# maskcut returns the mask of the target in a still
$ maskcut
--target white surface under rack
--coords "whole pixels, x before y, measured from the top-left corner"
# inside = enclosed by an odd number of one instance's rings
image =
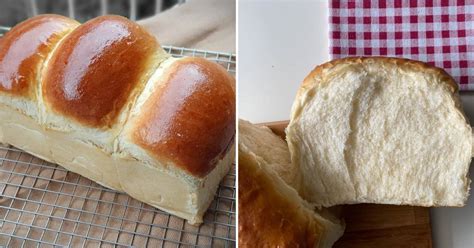
[[[235,165],[221,183],[214,200],[205,215],[203,224],[198,227],[188,224],[185,220],[162,211],[140,202],[122,193],[105,188],[79,175],[30,155],[23,151],[9,146],[0,145],[0,247],[117,247],[235,247],[236,243]],[[236,66],[236,55],[168,46],[164,46],[165,50],[176,57],[188,56],[203,57],[218,63],[228,70],[231,74],[235,74]]]

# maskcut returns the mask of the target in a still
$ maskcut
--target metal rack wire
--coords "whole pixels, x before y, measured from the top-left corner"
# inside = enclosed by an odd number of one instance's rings
[[[90,180],[68,171],[61,167],[41,160],[13,147],[0,146],[0,246],[10,247],[53,246],[81,247],[86,246],[183,247],[235,247],[235,167],[222,181],[216,196],[205,216],[203,225],[198,227],[187,224],[186,221],[142,203],[124,194],[103,187]]]
[[[65,246],[70,247],[95,246],[108,247],[116,246],[131,247],[234,247],[236,244],[235,165],[221,183],[216,196],[204,218],[204,224],[198,227],[190,225],[184,220],[142,203],[124,194],[103,187],[92,181],[12,147],[0,145],[0,247],[28,247],[35,246],[48,247]],[[234,54],[214,52],[168,46],[164,46],[165,50],[176,57],[189,56],[204,57],[220,64],[234,75],[236,68],[236,58]]]

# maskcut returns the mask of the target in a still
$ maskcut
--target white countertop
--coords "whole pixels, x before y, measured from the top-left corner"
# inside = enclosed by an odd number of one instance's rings
[[[327,1],[305,1],[301,0],[293,1],[263,1],[239,0],[238,27],[239,105],[239,117],[254,122],[265,122],[281,120],[288,120],[291,106],[298,87],[304,78],[315,66],[329,60],[328,43]],[[432,209],[431,213],[434,247],[441,247],[470,248],[474,247],[474,196],[471,196],[467,206],[462,208],[440,208]],[[466,113],[474,124],[474,94],[463,93],[461,96]],[[471,166],[471,179],[474,175],[474,166]]]

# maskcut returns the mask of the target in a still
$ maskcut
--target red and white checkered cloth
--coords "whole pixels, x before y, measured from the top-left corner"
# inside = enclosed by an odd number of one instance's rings
[[[350,56],[384,56],[403,57],[423,61],[444,69],[453,76],[460,85],[460,90],[474,90],[474,0],[389,0],[330,0],[329,18],[330,28],[330,54],[332,58],[338,58]]]

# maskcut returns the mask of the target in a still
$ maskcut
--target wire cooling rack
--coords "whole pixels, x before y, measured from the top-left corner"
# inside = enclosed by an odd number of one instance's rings
[[[198,227],[188,224],[185,220],[162,211],[140,202],[124,194],[101,186],[90,180],[54,164],[49,163],[10,146],[0,145],[0,247],[115,247],[235,247],[236,243],[235,164],[221,183],[213,202],[204,217],[204,224]],[[236,57],[232,54],[214,52],[168,46],[164,46],[165,50],[176,57],[188,56],[203,57],[221,64],[231,73],[235,74]]]

